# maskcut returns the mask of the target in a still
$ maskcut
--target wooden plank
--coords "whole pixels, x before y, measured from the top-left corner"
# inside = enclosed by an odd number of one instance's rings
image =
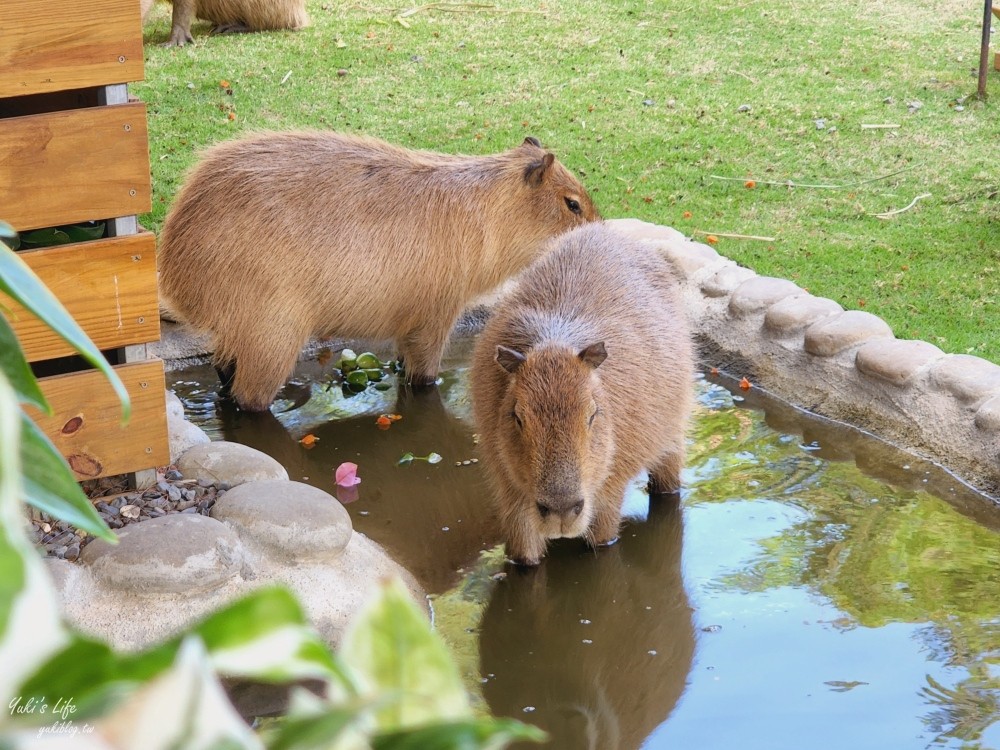
[[[18,253],[56,296],[99,348],[105,350],[159,340],[159,318],[154,235],[147,231],[139,234]],[[15,302],[4,297],[3,304],[10,310],[5,313],[28,358],[32,362],[74,355],[75,350],[54,334],[33,315]]]
[[[149,212],[151,205],[151,193],[145,104],[137,102],[124,104],[48,113],[0,120],[0,203],[6,220],[18,231]]]
[[[122,474],[169,464],[169,451],[165,407],[165,383],[162,360],[156,359],[142,363],[128,364],[114,368],[131,396],[132,414],[129,422],[122,427],[120,405],[112,388],[99,371],[92,370],[40,379],[40,387],[54,410],[54,416],[50,417],[28,407],[28,412],[67,460],[79,480]]]
[[[143,39],[138,0],[3,0],[0,4],[0,98],[134,81],[143,79]]]

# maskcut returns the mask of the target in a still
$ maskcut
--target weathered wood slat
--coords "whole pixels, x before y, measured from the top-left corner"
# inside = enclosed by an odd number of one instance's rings
[[[4,119],[0,119],[0,206],[4,218],[19,231],[143,213],[151,209],[151,193],[145,104],[129,103]]]
[[[19,253],[20,255],[62,303],[96,345],[103,350],[156,341],[159,337],[159,321],[156,276],[155,242],[152,232],[143,232],[139,234]],[[2,298],[10,312],[6,314],[30,362],[74,355],[75,350],[54,334],[34,316],[12,300]]]
[[[143,41],[138,1],[101,0],[4,0],[0,4],[0,98],[136,81],[143,78]]]
[[[112,388],[99,371],[92,370],[40,379],[40,387],[54,410],[54,416],[48,417],[33,409],[28,409],[29,414],[49,437],[67,460],[79,480],[90,479],[169,464],[169,453],[165,407],[165,383],[162,360],[156,360],[114,367],[132,398],[132,413],[130,421],[122,427],[120,405]]]

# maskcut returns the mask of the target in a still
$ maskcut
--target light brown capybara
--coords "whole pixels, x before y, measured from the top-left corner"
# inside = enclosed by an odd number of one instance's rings
[[[212,33],[233,33],[287,29],[296,30],[309,25],[309,19],[305,6],[305,0],[173,0],[171,37],[165,46],[184,46],[186,42],[194,42],[190,27],[196,17],[214,23]],[[141,15],[144,20],[156,0],[140,0]]]
[[[553,251],[517,276],[515,287],[501,300],[476,344],[471,374],[474,415],[480,435],[481,462],[497,497],[499,519],[509,558],[525,566],[538,564],[551,538],[584,536],[593,547],[610,544],[617,538],[626,484],[643,469],[649,469],[651,493],[677,491],[685,453],[685,432],[693,402],[694,367],[691,339],[671,268],[656,251],[620,234],[601,222],[562,235]]]
[[[418,385],[434,384],[448,335],[462,309],[472,300],[502,283],[547,250],[553,237],[600,216],[580,182],[532,137],[507,152],[484,156],[458,156],[404,149],[375,139],[324,132],[263,133],[217,145],[207,150],[180,190],[161,230],[159,249],[160,289],[164,307],[193,327],[213,334],[216,365],[240,407],[254,411],[266,410],[291,373],[303,345],[312,335],[394,340],[403,359],[407,382]]]

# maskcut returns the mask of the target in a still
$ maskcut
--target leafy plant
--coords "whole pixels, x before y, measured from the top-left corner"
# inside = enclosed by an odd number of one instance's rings
[[[72,738],[73,748],[156,750],[198,748],[374,750],[440,749],[496,750],[515,740],[539,741],[544,734],[519,722],[475,716],[449,653],[399,582],[390,582],[349,627],[339,656],[334,656],[310,626],[297,600],[283,587],[263,588],[211,615],[168,642],[139,653],[119,653],[105,643],[75,633],[61,621],[56,595],[42,561],[25,536],[21,499],[105,538],[114,538],[91,507],[56,450],[23,411],[24,403],[46,411],[48,407],[6,318],[0,314],[0,664],[0,697],[9,710],[0,712],[0,748],[29,746],[45,733]],[[90,341],[8,244],[14,230],[0,223],[0,289],[41,318],[109,377],[122,399],[124,415],[128,414],[127,392]],[[218,675],[276,683],[313,678],[323,684],[320,696],[302,689],[294,693],[288,717],[258,735],[249,728],[227,699]]]

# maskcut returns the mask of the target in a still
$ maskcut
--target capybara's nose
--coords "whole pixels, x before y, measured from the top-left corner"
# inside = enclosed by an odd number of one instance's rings
[[[582,498],[578,497],[570,498],[553,498],[538,501],[536,504],[540,515],[543,519],[547,518],[552,512],[565,518],[574,518],[579,516],[583,510],[584,502]]]

